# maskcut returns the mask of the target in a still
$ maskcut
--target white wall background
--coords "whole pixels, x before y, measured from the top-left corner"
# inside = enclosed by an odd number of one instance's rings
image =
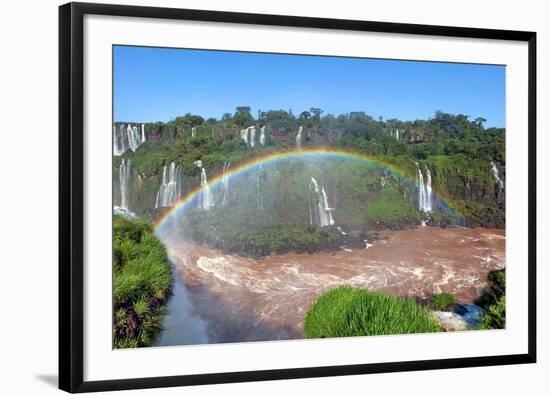
[[[0,207],[4,208],[0,216],[0,341],[0,392],[8,394],[40,394],[55,393],[57,384],[57,57],[57,0],[29,0],[3,3],[0,25],[0,178]],[[458,2],[391,0],[370,3],[348,0],[333,2],[280,0],[267,2],[252,0],[124,1],[118,3],[341,18],[538,31],[538,161],[539,325],[539,364],[531,365],[434,371],[225,385],[126,392],[126,393],[245,394],[314,393],[321,394],[344,393],[405,393],[409,394],[520,393],[538,394],[548,392],[548,379],[545,375],[550,371],[550,351],[544,331],[548,331],[550,315],[548,311],[550,291],[543,289],[550,279],[546,266],[550,259],[545,243],[549,241],[549,232],[540,225],[548,222],[549,210],[541,204],[548,199],[548,186],[544,172],[549,165],[550,140],[544,129],[550,121],[548,113],[544,111],[550,100],[549,71],[550,61],[550,27],[545,2],[532,0],[518,2],[466,0]]]

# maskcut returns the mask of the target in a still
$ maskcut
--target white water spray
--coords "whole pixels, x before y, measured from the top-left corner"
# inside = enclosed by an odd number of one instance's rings
[[[203,164],[202,160],[199,159],[199,160],[194,161],[193,163],[196,167],[201,168],[202,168]]]
[[[123,154],[128,148],[126,142],[127,140],[124,131],[124,126],[120,125],[118,129],[113,124],[113,152],[114,156],[119,156]]]
[[[141,143],[142,143],[146,142],[145,125],[143,124],[141,124]]]
[[[155,208],[164,207],[172,207],[180,197],[181,193],[181,167],[174,162],[172,162],[169,167],[165,165],[163,169],[163,173],[162,182],[158,191],[156,201]]]
[[[228,173],[230,165],[230,163],[226,162],[223,167],[223,174],[221,183],[222,195],[222,206],[226,206],[227,205],[229,189],[229,178]]]
[[[214,206],[214,201],[212,192],[210,187],[208,183],[206,172],[203,167],[201,170],[201,191],[200,202],[202,210],[208,210]]]
[[[313,176],[311,178],[309,186],[311,198],[310,205],[310,225],[315,226],[315,225],[323,227],[326,226],[333,225],[335,222],[332,215],[333,208],[329,206],[326,192],[323,186],[320,189],[317,181]]]
[[[121,200],[120,203],[120,208],[124,210],[129,211],[129,185],[131,178],[131,161],[129,160],[126,162],[123,158],[119,168],[119,179]]]
[[[135,152],[140,145],[141,143],[138,128],[129,124],[128,124],[127,128],[127,132],[129,148],[134,152]]]
[[[303,127],[300,126],[298,133],[296,136],[295,141],[296,139],[296,146],[297,148],[301,148],[302,142],[302,137]]]
[[[196,137],[196,130],[193,126],[191,129],[191,136],[192,138]]]
[[[245,129],[241,129],[240,134],[241,138],[246,144],[248,147],[248,130],[247,128]]]
[[[499,175],[499,171],[495,163],[491,161],[491,166],[493,175],[501,190],[504,188],[503,180],[501,179]]]
[[[429,213],[433,211],[433,196],[431,174],[429,169],[426,165],[426,176],[427,180],[424,183],[424,178],[421,169],[416,162],[417,168],[417,175],[419,196],[418,201],[419,206],[419,210],[420,210],[426,213]]]
[[[263,146],[265,146],[265,126],[262,126],[260,130],[260,134],[259,143]]]
[[[255,126],[251,126],[247,129],[249,129],[250,142],[250,146],[253,148],[255,145],[255,139],[256,131]]]

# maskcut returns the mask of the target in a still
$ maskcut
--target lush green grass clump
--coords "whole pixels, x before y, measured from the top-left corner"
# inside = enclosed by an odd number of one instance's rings
[[[318,298],[306,314],[304,325],[304,334],[306,338],[318,338],[402,334],[436,332],[441,331],[441,328],[435,319],[427,309],[417,304],[413,299],[403,298],[363,289],[354,289],[348,286],[344,286],[329,291]]]
[[[431,300],[431,304],[434,310],[449,310],[455,302],[455,298],[454,295],[447,293],[441,293],[439,294],[435,294],[433,295]]]
[[[114,242],[113,261],[114,272],[113,297],[114,316],[113,321],[113,348],[121,348],[151,346],[160,329],[161,320],[164,313],[164,305],[171,288],[172,279],[170,266],[163,246],[155,235],[147,222],[140,220],[130,220],[115,215],[113,219]]]

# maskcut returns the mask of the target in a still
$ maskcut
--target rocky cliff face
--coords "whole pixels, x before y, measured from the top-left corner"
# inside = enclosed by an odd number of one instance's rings
[[[393,162],[398,168],[407,169],[408,176],[403,177],[391,176],[383,168],[367,171],[344,166],[329,168],[324,176],[330,199],[337,208],[338,218],[351,225],[355,222],[366,224],[373,228],[393,228],[408,227],[426,220],[431,224],[444,226],[465,225],[503,228],[505,224],[505,164],[484,159],[473,159],[463,154],[451,155],[432,155],[423,160],[415,161],[408,156],[391,156]],[[120,201],[120,164],[123,157],[133,161],[130,181],[127,186],[131,211],[141,216],[153,216],[161,209],[157,204],[157,196],[163,182],[163,168],[175,161],[182,166],[181,184],[178,190],[183,195],[199,185],[200,175],[193,163],[196,159],[206,159],[208,171],[211,176],[220,173],[227,157],[234,157],[234,166],[251,154],[237,136],[231,141],[228,130],[226,138],[210,139],[205,138],[206,129],[200,126],[194,132],[201,138],[191,139],[191,128],[178,128],[172,125],[150,123],[143,126],[146,142],[159,142],[127,151],[116,158],[113,164],[114,204]],[[429,170],[431,182],[430,189],[434,191],[432,206],[429,210],[422,210],[418,174],[419,167],[424,175],[423,188],[427,188],[427,174]],[[292,146],[295,137],[293,133],[271,132],[269,136],[270,144]],[[305,132],[306,144],[324,146],[332,144],[328,135],[310,134]],[[280,177],[289,193],[303,194],[303,191],[294,191],[295,181],[290,177]],[[119,122],[114,125],[115,130],[137,127],[141,133],[141,124]],[[401,136],[407,144],[413,144],[410,133],[404,132]],[[283,196],[283,203],[282,213],[287,212],[289,207]],[[449,215],[448,203],[455,208],[456,215]],[[417,138],[427,138],[418,134]],[[273,203],[276,208],[279,201]]]
[[[501,228],[505,227],[505,185],[504,180],[505,168],[499,164],[498,179],[494,174],[491,162],[486,160],[472,160],[460,155],[452,157],[431,157],[426,161],[430,167],[434,182],[434,188],[450,197],[456,204],[458,209],[463,213],[468,224],[475,226],[496,227]]]

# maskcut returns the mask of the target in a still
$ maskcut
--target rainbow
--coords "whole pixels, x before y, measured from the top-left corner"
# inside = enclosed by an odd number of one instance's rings
[[[414,169],[400,167],[395,164],[390,162],[385,159],[354,151],[331,147],[304,147],[300,149],[291,149],[266,152],[249,159],[232,168],[226,173],[226,177],[232,178],[244,173],[260,165],[269,165],[281,161],[292,159],[300,159],[339,158],[366,161],[370,163],[383,166],[401,175],[414,178]],[[158,230],[179,212],[184,211],[202,192],[200,185],[194,189],[181,196],[179,200],[171,207],[162,212],[153,223],[155,229]],[[210,178],[209,183],[210,187],[217,187],[222,182],[223,176],[222,172]],[[436,192],[448,205],[456,210],[456,206],[450,198],[436,191]]]

